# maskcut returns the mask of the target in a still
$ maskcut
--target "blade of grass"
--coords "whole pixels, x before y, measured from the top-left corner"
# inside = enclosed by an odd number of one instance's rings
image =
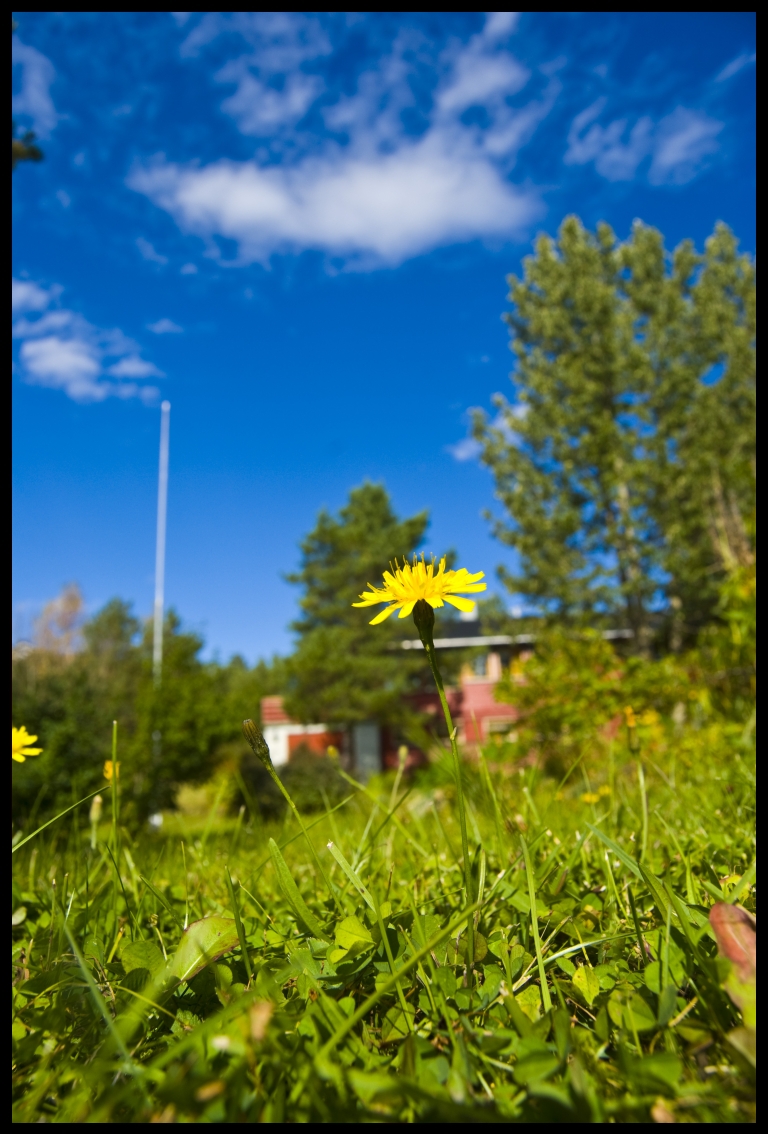
[[[143,1069],[134,1062],[114,1022],[103,997],[98,988],[67,923],[64,921],[64,928],[71,949],[85,980],[98,1013],[102,1018],[116,1047],[125,1060],[125,1069],[136,1076],[146,1098],[146,1087],[143,1083]],[[57,912],[62,913],[59,906]]]
[[[142,881],[152,894],[157,898],[170,914],[183,933],[185,927],[181,918],[176,913],[160,892],[154,886],[149,880],[142,875],[139,875]]]
[[[327,847],[340,866],[344,873],[372,911],[376,912],[376,904],[372,896],[356,872],[333,842],[328,842]]]
[[[111,849],[107,847],[117,880],[121,889],[127,912],[139,933],[139,937],[143,938],[136,916],[133,911],[116,861]],[[133,928],[130,935],[133,941]]]
[[[619,845],[598,827],[587,822],[586,826],[611,849],[616,856],[633,874],[640,879],[643,877],[640,869],[636,861],[631,858]]]
[[[242,955],[244,962],[249,982],[252,980],[253,974],[250,959],[248,954],[246,941],[240,915],[239,907],[234,889],[230,871],[228,866],[225,868],[228,886],[232,902],[235,922]]]
[[[727,900],[729,904],[735,904],[738,899],[746,888],[750,887],[754,883],[756,876],[756,856],[748,869],[735,885],[730,895]]]
[[[642,829],[641,840],[639,850],[639,862],[644,862],[647,850],[649,821],[647,792],[646,787],[644,771],[642,761],[637,760],[638,782],[641,803],[642,823]]]
[[[642,935],[633,894],[630,886],[627,886],[627,892],[630,906],[637,940],[641,963],[645,969],[647,962],[646,946]]]
[[[297,918],[302,921],[312,936],[322,940],[328,940],[328,936],[307,906],[302,897],[286,863],[276,843],[270,838],[269,843],[270,850],[277,875],[279,886]]]
[[[545,1013],[551,1010],[552,1005],[544,967],[544,961],[542,953],[538,927],[538,919],[536,905],[536,893],[535,880],[531,865],[528,847],[522,834],[520,840],[524,858],[531,906],[531,923],[535,952],[540,976],[542,1001]]]
[[[104,789],[98,787],[97,789],[76,803],[71,805],[46,822],[29,835],[22,839],[12,847],[12,854],[14,854],[26,844],[38,835],[44,830],[82,804],[89,801]]]

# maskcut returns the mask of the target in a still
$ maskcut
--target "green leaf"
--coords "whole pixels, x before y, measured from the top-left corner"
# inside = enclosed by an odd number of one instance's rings
[[[459,964],[465,961],[467,952],[467,939],[464,932],[457,942],[453,940],[449,941],[446,951],[447,964]],[[488,952],[488,943],[482,934],[475,932],[474,937],[474,962],[481,962],[486,956]]]
[[[660,1090],[664,1093],[673,1093],[676,1086],[682,1074],[683,1067],[682,1062],[676,1055],[669,1053],[660,1053],[647,1056],[641,1060],[632,1060],[628,1069],[629,1075],[639,1090],[651,1092]]]
[[[209,964],[236,947],[239,943],[236,924],[233,919],[214,916],[202,919],[193,923],[187,928],[175,953],[169,962],[168,975],[179,981],[189,981]]]
[[[457,986],[457,981],[455,975],[450,967],[443,966],[437,969],[434,978],[435,983],[446,997],[454,997]]]
[[[629,1032],[636,1031],[640,1034],[657,1028],[656,1016],[648,1003],[640,996],[625,989],[617,990],[612,993],[608,1003],[608,1010],[610,1017],[616,1025],[624,1027]]]
[[[329,940],[317,920],[306,905],[293,879],[277,844],[270,837],[269,842],[269,848],[277,874],[278,883],[283,894],[298,919],[305,925],[311,936],[324,940]]]
[[[532,984],[516,995],[515,999],[522,1010],[530,1020],[535,1022],[541,1016],[541,995],[539,985]]]
[[[665,1027],[677,1012],[677,988],[673,985],[668,985],[661,993],[659,997],[658,1010],[658,1021],[659,1027]]]
[[[335,939],[337,946],[353,955],[361,952],[374,944],[373,937],[365,925],[355,916],[349,916],[337,925],[335,931]],[[331,960],[335,959],[332,954]]]
[[[147,969],[154,977],[162,973],[166,966],[166,962],[159,948],[150,941],[134,941],[125,944],[120,953],[120,958],[127,974],[135,969]]]
[[[731,1030],[725,1037],[728,1043],[751,1064],[752,1067],[756,1067],[756,1029],[753,1027],[742,1027]]]
[[[442,923],[440,918],[433,914],[428,914],[424,915],[418,915],[414,918],[412,934],[414,942],[420,949],[438,932],[441,927]]]
[[[412,1030],[415,1011],[411,1005],[406,1005],[407,1018],[399,1004],[395,1004],[387,1013],[382,1023],[381,1036],[382,1043],[400,1042],[408,1036]]]
[[[599,994],[600,990],[600,985],[599,978],[592,968],[586,965],[581,965],[576,971],[572,978],[572,982],[575,987],[590,1006],[592,1005]]]

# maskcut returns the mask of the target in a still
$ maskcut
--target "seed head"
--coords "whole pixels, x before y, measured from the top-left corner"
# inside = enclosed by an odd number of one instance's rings
[[[248,719],[243,722],[243,732],[245,737],[254,753],[268,771],[272,771],[273,767],[270,754],[269,749],[263,736],[251,719]]]

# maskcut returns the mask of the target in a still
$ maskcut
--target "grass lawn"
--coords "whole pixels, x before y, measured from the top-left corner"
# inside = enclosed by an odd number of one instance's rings
[[[14,850],[13,1001],[13,1095],[16,1122],[436,1122],[750,1122],[754,1120],[753,989],[734,989],[734,971],[719,953],[709,914],[716,902],[754,912],[754,745],[749,728],[711,738],[706,729],[672,730],[662,742],[633,754],[618,740],[584,756],[561,782],[507,760],[503,749],[488,750],[488,762],[466,769],[465,791],[472,891],[466,898],[454,783],[441,762],[410,782],[392,777],[349,789],[340,805],[304,815],[315,856],[292,815],[267,824],[248,812],[227,820],[167,815],[161,832],[127,830],[106,791],[102,824],[91,831],[87,801]]]

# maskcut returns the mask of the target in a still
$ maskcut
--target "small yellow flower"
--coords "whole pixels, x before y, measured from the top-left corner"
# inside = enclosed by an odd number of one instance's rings
[[[623,709],[625,717],[627,728],[634,729],[636,726],[636,716],[632,707],[633,706],[627,706]]]
[[[599,802],[600,797],[597,793],[591,792],[587,792],[582,794],[580,798],[583,803],[593,804]]]
[[[42,748],[29,747],[39,738],[37,736],[28,734],[26,727],[23,726],[18,729],[12,726],[12,759],[17,762],[25,762],[26,756],[35,756],[43,752]]]
[[[601,796],[606,796],[611,794],[611,789],[609,785],[602,785],[598,790],[598,794]]]
[[[112,782],[113,772],[113,760],[107,760],[104,764],[103,773],[104,777],[108,782]],[[119,760],[116,764],[116,772],[117,778],[119,778],[120,772],[120,763]]]
[[[478,581],[484,577],[484,571],[472,575],[464,568],[457,570],[446,570],[446,558],[441,559],[436,572],[434,562],[427,564],[422,556],[421,561],[415,558],[412,565],[406,562],[400,567],[395,563],[394,570],[383,572],[384,586],[380,588],[369,585],[370,589],[360,595],[361,601],[351,604],[356,607],[366,607],[386,603],[390,604],[370,621],[371,626],[380,623],[397,609],[399,618],[404,618],[411,614],[417,602],[423,599],[434,608],[442,607],[446,602],[464,612],[471,612],[475,606],[475,601],[458,596],[457,592],[478,592],[486,590],[486,584]]]

